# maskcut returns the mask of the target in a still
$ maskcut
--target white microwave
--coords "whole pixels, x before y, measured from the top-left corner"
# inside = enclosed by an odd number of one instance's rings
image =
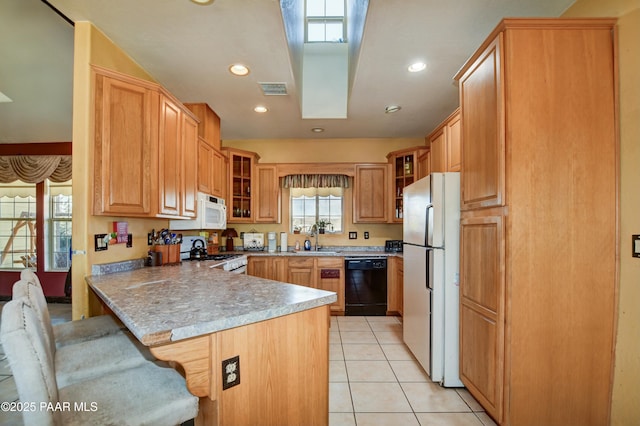
[[[224,199],[202,193],[198,193],[197,210],[197,218],[186,220],[170,220],[170,230],[200,230],[209,229],[222,230],[226,229],[227,223],[226,207]]]

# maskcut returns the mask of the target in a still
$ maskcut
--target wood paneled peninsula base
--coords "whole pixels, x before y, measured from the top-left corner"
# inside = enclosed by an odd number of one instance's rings
[[[185,262],[182,266],[148,268],[108,275],[86,277],[87,282],[103,302],[158,359],[169,361],[184,372],[189,390],[200,399],[200,409],[196,424],[217,425],[328,425],[328,375],[329,305],[336,300],[336,293],[242,275],[207,268],[207,262]],[[234,369],[234,364],[224,371],[223,362],[239,356],[239,375],[229,376],[227,372]],[[239,376],[239,384],[223,390],[223,383]]]

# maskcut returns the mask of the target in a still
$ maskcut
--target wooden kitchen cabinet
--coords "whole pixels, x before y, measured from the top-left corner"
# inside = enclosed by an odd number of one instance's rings
[[[345,308],[345,266],[343,257],[318,257],[316,260],[316,278],[317,288],[324,290],[335,292],[338,300],[330,305],[331,314],[340,315],[344,314]]]
[[[95,87],[95,104],[93,117],[94,133],[94,174],[93,215],[149,217],[155,215],[157,208],[157,167],[156,163],[157,147],[157,127],[153,124],[158,112],[158,93],[155,85],[95,67],[92,70]]]
[[[212,195],[225,199],[227,198],[227,178],[228,174],[227,165],[227,157],[220,151],[214,148],[212,155],[212,172],[213,176],[212,187]]]
[[[387,307],[388,314],[398,314],[402,315],[403,311],[403,288],[404,266],[402,257],[389,257],[388,264],[389,267],[387,273],[388,288]]]
[[[94,138],[94,193],[93,214],[100,215],[135,217],[194,217],[196,213],[197,170],[194,166],[197,161],[197,120],[184,106],[161,87],[155,84],[92,65],[92,72],[95,85],[95,100],[93,114]]]
[[[356,164],[355,169],[353,200],[353,219],[354,223],[387,223],[389,216],[389,184],[388,182],[389,164]]]
[[[616,128],[615,19],[504,19],[456,76],[460,90],[462,131],[461,202],[460,355],[461,380],[498,424],[605,424],[609,423],[618,284],[616,271],[618,146]]]
[[[281,195],[277,171],[277,166],[274,164],[257,164],[255,167],[256,183],[255,187],[257,188],[256,195],[255,222],[272,223],[280,223],[280,193]]]
[[[220,150],[221,148],[221,134],[220,117],[205,103],[185,103],[185,107],[189,109],[199,120],[198,131],[198,137],[205,141],[215,149]]]
[[[296,284],[314,288],[317,288],[315,257],[292,257],[288,259],[287,282],[292,284]]]
[[[159,175],[159,214],[165,216],[195,217],[197,206],[197,132],[197,120],[175,100],[164,94],[160,94],[160,104],[158,153]]]
[[[403,189],[418,179],[419,169],[418,158],[427,151],[426,147],[415,147],[389,153],[387,157],[392,169],[392,180],[391,187],[392,193],[391,222],[402,223],[403,217]]]
[[[504,221],[501,212],[483,211],[476,216],[461,219],[461,239],[460,280],[464,282],[460,294],[460,340],[461,376],[463,381],[471,384],[476,398],[495,419],[499,418],[503,410],[504,390],[504,358],[505,272],[502,266],[505,261],[505,244]]]
[[[431,173],[431,154],[430,150],[428,150],[421,154],[418,158],[418,179],[425,177]]]
[[[274,280],[283,282],[287,282],[287,257],[283,256],[249,256],[247,270],[248,275]]]
[[[200,120],[198,127],[198,191],[221,198],[226,198],[227,167],[225,155],[220,151],[221,147],[220,134],[220,119],[214,111],[205,103],[189,103],[184,105]]]
[[[228,158],[229,166],[229,174],[228,205],[227,209],[228,213],[228,223],[251,223],[255,221],[254,202],[255,197],[253,193],[255,188],[254,183],[255,169],[255,165],[259,157],[256,153],[236,149],[226,148],[222,150]]]
[[[461,161],[460,128],[461,130],[460,110],[458,108],[448,117],[427,137],[430,147],[431,154],[430,159],[431,162],[430,167],[430,172],[455,172],[460,171]]]
[[[213,195],[220,198],[225,198],[226,194],[226,177],[227,173],[226,162],[226,158],[223,153],[219,151],[200,137],[198,141],[198,191],[207,194]]]

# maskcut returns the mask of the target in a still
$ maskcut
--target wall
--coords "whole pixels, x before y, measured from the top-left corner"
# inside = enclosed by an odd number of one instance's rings
[[[377,138],[360,138],[358,139],[308,139],[296,140],[292,139],[272,140],[224,140],[222,146],[237,148],[258,153],[260,157],[259,163],[316,163],[339,162],[366,163],[386,163],[389,152],[425,144],[423,138],[401,138],[395,139]],[[319,236],[319,244],[323,246],[383,246],[387,239],[402,239],[402,224],[353,224],[352,219],[352,188],[347,188],[344,195],[345,214],[342,234],[325,234]],[[282,219],[280,224],[231,224],[239,232],[277,232],[279,245],[279,232],[289,232],[289,190],[282,189]],[[302,244],[307,236],[288,233],[288,245],[293,246],[297,240]],[[357,232],[358,239],[353,240],[348,239],[348,232]],[[236,238],[233,244],[242,245],[242,239]],[[369,232],[370,239],[364,240],[364,231]]]
[[[640,297],[640,259],[631,257],[630,248],[631,235],[640,233],[640,166],[640,62],[640,0],[578,0],[565,12],[564,17],[618,17],[620,151],[620,245],[619,310],[611,414],[611,425],[640,425],[640,308],[638,304]]]
[[[124,218],[95,216],[91,215],[93,190],[93,143],[91,122],[92,98],[92,83],[90,77],[90,64],[98,65],[151,81],[155,80],[89,22],[76,22],[74,34],[73,141],[73,230],[73,250],[85,252],[87,254],[74,254],[72,261],[73,268],[72,285],[72,307],[73,319],[79,319],[83,316],[90,316],[98,311],[95,301],[88,289],[84,277],[91,274],[91,265],[145,257],[148,249],[147,242],[147,234],[152,228],[159,229],[168,225],[168,220],[134,219],[125,219],[129,226],[129,231],[133,236],[133,248],[126,248],[125,244],[111,245],[107,251],[94,252],[94,234],[103,234],[112,231],[112,222]]]

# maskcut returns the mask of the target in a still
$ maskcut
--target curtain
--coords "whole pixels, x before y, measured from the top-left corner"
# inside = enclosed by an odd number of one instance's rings
[[[0,183],[10,183],[19,180],[28,183],[38,183],[48,179],[54,182],[64,182],[70,180],[72,175],[72,156],[36,155],[34,156],[0,156]]]
[[[347,188],[349,187],[349,179],[347,175],[323,174],[298,174],[294,175],[288,175],[281,178],[281,188],[328,188],[332,187]]]

